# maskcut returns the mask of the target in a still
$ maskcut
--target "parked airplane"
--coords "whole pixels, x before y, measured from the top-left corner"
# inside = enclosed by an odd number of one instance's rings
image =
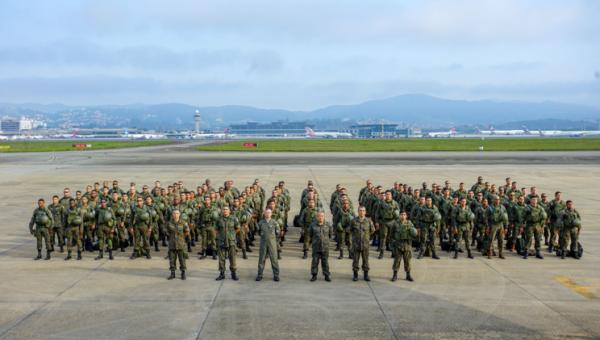
[[[540,136],[549,137],[575,137],[596,136],[600,136],[600,131],[594,130],[590,130],[588,131],[584,130],[574,131],[552,130],[539,130],[538,132]]]
[[[123,132],[125,133],[121,135],[122,138],[137,139],[142,139],[146,140],[151,139],[166,139],[166,135],[162,134],[143,134],[145,133],[139,134],[132,134],[128,133],[128,129]]]
[[[320,132],[316,132],[307,126],[305,129],[305,136],[308,138],[351,138],[352,134],[351,133],[343,132],[330,132],[324,131]]]
[[[228,129],[226,129],[221,133],[193,133],[189,135],[189,138],[194,139],[222,139],[231,138],[237,136],[234,134],[230,134]]]
[[[478,128],[478,133],[484,135],[530,135],[531,133],[524,125],[523,129],[511,130],[497,130],[492,126],[491,125],[490,130],[479,130]]]
[[[455,128],[451,128],[449,131],[445,132],[431,132],[427,133],[427,136],[433,138],[453,137],[457,136],[456,135],[456,130]]]

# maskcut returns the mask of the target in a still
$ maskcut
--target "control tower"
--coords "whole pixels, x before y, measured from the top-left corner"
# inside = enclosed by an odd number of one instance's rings
[[[194,115],[195,131],[196,133],[200,133],[201,118],[201,114],[200,114],[199,110],[196,110]]]

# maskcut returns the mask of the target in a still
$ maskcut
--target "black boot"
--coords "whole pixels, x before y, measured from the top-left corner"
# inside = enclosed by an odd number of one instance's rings
[[[248,252],[252,252],[252,249],[250,247],[250,243],[248,239],[246,239],[245,243],[246,251]]]
[[[467,250],[468,254],[468,258],[473,259],[474,258],[471,253],[471,250],[469,249]]]
[[[340,249],[339,251],[340,255],[339,255],[338,259],[343,259],[344,257],[343,253],[343,249]]]
[[[224,272],[221,271],[219,275],[215,280],[219,281],[225,279],[225,277]]]
[[[77,260],[81,260],[82,258],[81,251],[78,251],[77,254]]]
[[[383,248],[382,248],[379,253],[378,258],[378,259],[382,259],[384,255],[384,251]]]
[[[155,245],[155,251],[158,252],[159,252],[159,247],[158,242],[155,242],[154,247]]]
[[[541,254],[539,249],[537,249],[536,252],[536,258],[541,259],[545,258],[541,255]]]
[[[121,252],[125,252],[125,242],[124,240],[119,242],[120,250]]]
[[[561,259],[565,259],[566,253],[565,255],[566,251],[567,250],[562,250],[561,253]]]
[[[410,272],[406,272],[406,280],[411,282],[414,281],[410,274]]]
[[[274,275],[273,281],[274,280],[275,282],[279,282],[280,280],[280,279],[278,275]]]
[[[422,248],[420,248],[419,251],[417,258],[418,259],[422,259],[424,251],[424,249]]]
[[[239,279],[235,271],[232,271],[231,274],[232,279],[235,281],[239,280]]]
[[[135,259],[137,256],[136,251],[134,250],[131,255],[130,258],[131,259]]]
[[[529,250],[528,249],[524,251],[523,255],[523,259],[527,259],[529,254]]]
[[[147,249],[145,253],[146,255],[146,259],[151,259],[150,251],[148,250]]]
[[[191,248],[191,244],[189,241],[187,244],[187,252],[190,253],[192,252]]]
[[[548,248],[548,252],[552,253],[553,251],[553,246],[551,243]]]
[[[453,258],[456,259],[458,258],[458,249],[455,249]]]
[[[306,259],[307,257],[307,252],[305,249],[303,252],[303,257],[301,258]]]
[[[330,282],[331,282],[331,279],[329,275],[325,275],[325,281]]]
[[[67,255],[64,260],[66,261],[72,259],[71,253],[70,249],[67,253]]]
[[[95,259],[95,260],[99,260],[103,258],[103,250],[100,250],[98,255]]]
[[[432,249],[432,258],[435,259],[440,259],[436,254],[435,249]]]
[[[172,270],[170,276],[166,279],[171,280],[176,278],[175,272],[176,271]]]
[[[49,250],[48,249],[46,255],[45,260],[50,260],[51,258],[51,251]]]
[[[317,279],[317,275],[315,274],[313,275],[312,276],[310,280],[312,282],[316,281]]]
[[[368,271],[364,271],[364,281],[368,281],[367,282],[371,281],[369,276]]]
[[[109,260],[114,260],[113,254],[112,253],[112,249],[110,249],[108,250],[109,254]]]
[[[41,253],[41,249],[39,249],[38,252],[37,256],[33,259],[35,260],[40,260],[42,257]]]
[[[212,250],[212,258],[213,260],[217,260],[217,252],[216,250]]]
[[[64,247],[62,244],[60,247],[60,252],[63,253],[64,251]]]
[[[357,271],[353,271],[353,279],[351,280],[355,281],[358,281],[358,273]]]
[[[162,241],[162,246],[165,247],[167,246],[166,239],[166,238],[163,234]]]
[[[391,280],[393,282],[397,281],[397,271],[393,271],[393,276]]]
[[[186,274],[185,270],[182,270],[181,273],[181,280],[186,280]]]
[[[258,274],[255,280],[256,282],[257,280],[257,282],[262,280],[263,279],[262,275],[259,274],[259,276]]]

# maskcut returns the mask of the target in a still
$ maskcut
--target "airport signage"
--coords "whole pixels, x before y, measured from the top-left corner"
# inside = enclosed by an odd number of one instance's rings
[[[257,143],[242,143],[242,146],[248,148],[256,148],[258,146]]]
[[[77,144],[72,144],[72,147],[80,149],[83,148],[91,148],[92,146],[92,144],[83,144],[79,143]]]

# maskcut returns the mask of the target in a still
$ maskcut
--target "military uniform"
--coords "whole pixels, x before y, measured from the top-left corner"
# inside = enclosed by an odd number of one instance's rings
[[[131,258],[145,254],[147,258],[150,258],[149,245],[149,239],[148,234],[150,226],[151,220],[151,216],[148,207],[144,205],[141,208],[136,205],[132,212],[132,221],[134,232],[134,251],[132,254]]]
[[[578,242],[578,237],[580,232],[581,226],[581,218],[579,212],[575,209],[570,209],[566,208],[560,213],[561,237],[560,247],[561,249],[561,256],[563,259],[566,255],[567,250],[567,246],[570,242],[570,246],[569,248],[572,256],[578,259],[579,257],[577,252]]]
[[[508,224],[508,215],[504,206],[499,204],[498,206],[492,205],[489,206],[487,212],[488,221],[489,239],[488,258],[490,258],[494,252],[494,240],[497,240],[498,246],[498,257],[503,258],[502,252],[504,236],[504,229]]]
[[[380,253],[379,258],[383,258],[383,251],[389,249],[388,236],[389,230],[398,218],[400,213],[400,209],[398,203],[392,199],[391,201],[381,200],[378,206],[379,228],[379,251]]]
[[[185,281],[186,261],[185,251],[186,247],[186,236],[189,235],[189,225],[181,219],[177,222],[171,220],[167,226],[167,231],[169,235],[169,267],[171,274],[170,279],[175,277],[174,273],[176,269],[177,261],[179,261],[179,266],[181,273],[181,278]]]
[[[103,254],[105,247],[105,241],[107,245],[109,252],[109,259],[113,260],[112,252],[113,246],[112,242],[112,238],[116,221],[114,214],[111,208],[107,207],[108,208],[101,208],[97,209],[96,214],[96,224],[98,241],[99,253],[98,257],[95,259],[99,259],[103,258]]]
[[[67,242],[66,242],[68,254],[65,260],[71,259],[71,254],[73,245],[76,244],[77,247],[78,259],[81,259],[82,243],[83,218],[83,214],[79,206],[72,209],[67,207],[66,213],[66,217],[65,234]]]
[[[217,223],[217,241],[218,247],[219,269],[220,273],[224,278],[224,273],[226,269],[226,259],[229,259],[230,269],[232,277],[235,281],[237,279],[236,272],[236,234],[240,227],[238,219],[232,215],[227,216],[229,217],[221,216]]]
[[[540,252],[541,243],[541,239],[543,235],[543,226],[546,219],[547,215],[542,206],[536,205],[535,207],[531,206],[528,206],[525,217],[525,230],[524,228],[525,243],[526,243],[523,255],[526,259],[528,256],[528,252],[534,242],[536,257],[542,259],[543,257]]]
[[[199,222],[201,234],[200,238],[201,244],[201,252],[207,255],[211,255],[216,258],[217,249],[216,244],[216,233],[215,229],[216,223],[219,217],[219,212],[216,205],[212,204],[209,206],[203,206],[200,211],[198,217],[199,215],[200,220]]]
[[[471,234],[471,230],[473,223],[475,217],[471,210],[468,206],[463,207],[457,206],[453,211],[453,228],[455,240],[454,246],[455,248],[454,258],[457,258],[458,254],[458,250],[460,246],[461,239],[464,239],[465,247],[468,253],[468,257],[472,258],[469,241],[469,238]]]
[[[410,261],[412,257],[412,239],[417,236],[417,231],[413,224],[410,220],[405,220],[407,221],[395,223],[391,230],[391,243],[394,260],[392,270],[393,268],[393,276],[392,281],[396,280],[401,261],[404,261],[404,268],[407,280],[412,281],[412,277],[410,275],[411,268]]]
[[[554,248],[558,248],[558,241],[561,231],[560,218],[562,211],[566,208],[566,204],[563,200],[558,201],[555,199],[550,202],[548,206],[549,210],[549,226],[550,230],[549,249],[551,252]]]
[[[50,233],[49,229],[54,225],[52,212],[46,207],[42,208],[37,207],[33,212],[29,225],[29,229],[31,234],[35,235],[37,242],[37,248],[38,254],[36,259],[41,259],[42,241],[43,239],[45,242],[47,253],[46,259],[50,259],[51,245],[50,237]]]
[[[340,253],[339,255],[339,259],[343,259],[343,246],[346,245],[351,257],[351,239],[349,235],[349,227],[354,218],[354,214],[352,209],[348,207],[348,211],[342,208],[337,211],[337,216],[336,233],[336,237],[337,247]]]
[[[329,280],[330,275],[328,262],[329,252],[329,241],[332,236],[332,228],[329,222],[325,222],[321,225],[315,220],[309,229],[309,235],[312,241],[312,254],[311,273],[314,278],[310,280],[315,280],[318,272],[318,267],[320,261],[321,263],[322,271],[326,279]]]
[[[438,209],[434,206],[428,207],[424,205],[420,207],[419,218],[419,224],[421,236],[421,241],[420,250],[418,258],[420,258],[424,255],[427,255],[428,252],[431,252],[431,256],[435,259],[440,259],[436,254],[435,243],[435,234],[437,230],[437,225],[441,219]]]
[[[309,245],[311,242],[311,236],[309,231],[311,226],[316,219],[317,208],[312,208],[306,207],[302,212],[300,216],[300,223],[303,229],[302,234],[303,232],[303,254],[304,252],[303,258],[306,258]]]
[[[50,231],[50,241],[52,249],[54,248],[54,237],[58,238],[58,244],[62,253],[65,241],[64,233],[66,214],[66,208],[60,204],[52,204],[47,208],[51,211],[53,218],[53,224],[49,231]]]
[[[273,273],[275,280],[278,280],[279,276],[279,268],[277,254],[277,239],[281,232],[280,226],[278,222],[272,219],[268,220],[264,219],[259,222],[258,227],[261,238],[260,243],[257,280],[262,279],[264,269],[267,255],[269,257]]]
[[[369,254],[370,236],[374,233],[375,229],[372,222],[369,218],[365,217],[361,219],[360,217],[355,217],[348,226],[347,229],[352,240],[351,243],[352,248],[351,253],[353,259],[352,266],[355,281],[357,278],[357,273],[359,269],[359,262],[362,257],[362,269],[366,276],[368,276],[369,268]]]

